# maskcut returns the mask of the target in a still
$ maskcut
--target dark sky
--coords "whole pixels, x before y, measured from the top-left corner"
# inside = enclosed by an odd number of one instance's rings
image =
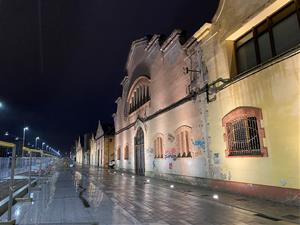
[[[186,30],[190,36],[205,22],[209,22],[215,13],[218,4],[218,0],[154,0],[150,1],[142,0],[41,0],[43,52],[44,66],[41,74],[39,39],[38,0],[0,0],[0,101],[5,102],[5,109],[0,111],[0,139],[3,132],[7,130],[16,135],[21,135],[23,124],[29,125],[31,129],[28,138],[33,140],[35,136],[40,136],[54,147],[67,152],[77,136],[86,132],[95,131],[99,119],[104,122],[112,122],[112,114],[116,110],[115,101],[121,92],[120,83],[125,74],[124,69],[131,42],[146,35],[155,33],[168,35],[176,28]]]

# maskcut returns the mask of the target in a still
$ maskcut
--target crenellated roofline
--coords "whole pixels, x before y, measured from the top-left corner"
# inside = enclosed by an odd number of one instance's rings
[[[184,36],[181,34],[183,34],[182,30],[178,29],[175,29],[171,34],[162,44],[160,49],[162,52],[166,52],[168,50],[171,45],[172,44],[181,37]]]

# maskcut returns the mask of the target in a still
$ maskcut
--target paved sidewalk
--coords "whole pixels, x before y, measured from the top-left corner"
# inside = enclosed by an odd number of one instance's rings
[[[168,181],[156,178],[148,177],[134,176],[135,180],[141,183],[147,183],[147,185],[152,185],[162,187],[175,192],[180,192],[192,197],[205,199],[209,201],[213,201],[227,206],[257,214],[259,216],[268,218],[275,221],[281,221],[279,220],[300,224],[300,207],[295,207],[282,204],[270,201],[253,198],[241,195],[211,190],[207,188],[185,184]],[[122,172],[116,171],[110,171],[113,175],[132,177],[133,175]]]
[[[42,189],[33,191],[33,202],[20,202],[13,206],[13,216],[17,221],[18,225],[50,224],[89,225],[167,225],[243,225],[251,224],[280,225],[296,224],[300,221],[282,217],[286,215],[298,215],[298,208],[290,207],[252,199],[220,192],[216,193],[208,190],[193,186],[175,183],[151,178],[129,175],[96,168],[75,166],[77,168],[71,168],[59,166],[52,177],[48,177],[48,181],[41,184]],[[0,219],[5,220],[8,214],[4,214]],[[263,215],[257,215],[257,211]]]

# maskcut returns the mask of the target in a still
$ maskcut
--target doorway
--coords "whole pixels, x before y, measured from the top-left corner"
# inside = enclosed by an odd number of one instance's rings
[[[144,133],[142,129],[143,128],[138,128],[138,130],[135,137],[135,173],[138,175],[144,176],[145,174],[145,165],[144,148]]]

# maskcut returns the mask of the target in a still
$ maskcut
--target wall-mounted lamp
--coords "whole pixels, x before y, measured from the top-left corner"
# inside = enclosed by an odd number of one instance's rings
[[[183,67],[183,73],[185,74],[189,74],[187,73],[192,72],[201,73],[201,71],[189,69],[188,67]]]

